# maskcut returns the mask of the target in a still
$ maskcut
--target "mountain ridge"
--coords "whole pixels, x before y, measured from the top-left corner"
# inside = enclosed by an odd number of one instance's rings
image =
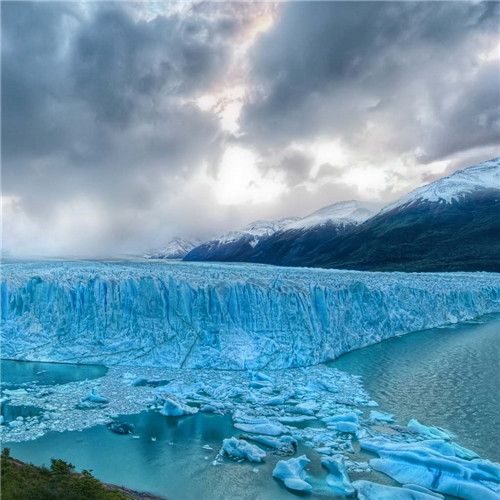
[[[308,227],[303,221],[323,211],[341,211],[342,205],[357,204],[359,209],[364,202],[343,202],[325,207],[305,217],[292,221],[279,230],[261,237],[251,246],[248,241],[236,240],[221,245],[204,243],[186,254],[185,260],[244,261],[288,266],[331,267],[342,269],[401,271],[500,271],[500,158],[495,158],[459,171],[416,189],[378,211],[353,219],[331,218]]]

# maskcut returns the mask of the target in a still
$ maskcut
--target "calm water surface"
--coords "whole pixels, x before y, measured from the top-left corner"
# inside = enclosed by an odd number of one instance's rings
[[[368,393],[385,410],[396,415],[398,424],[406,424],[410,418],[416,418],[423,424],[440,426],[455,433],[457,442],[476,451],[481,457],[500,461],[500,315],[484,316],[480,321],[459,324],[448,327],[423,331],[392,339],[342,356],[330,365],[353,374],[362,376]]]

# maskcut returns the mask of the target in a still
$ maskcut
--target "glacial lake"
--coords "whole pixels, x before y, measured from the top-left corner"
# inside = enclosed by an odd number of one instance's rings
[[[489,315],[476,321],[420,332],[397,338],[344,355],[329,365],[362,377],[369,395],[380,404],[380,410],[395,414],[398,424],[406,424],[411,417],[427,425],[437,425],[457,434],[456,442],[477,452],[484,458],[499,461],[500,440],[499,384],[500,372],[500,315]],[[159,495],[171,499],[225,498],[238,499],[281,499],[297,497],[270,476],[279,457],[268,453],[265,464],[259,465],[229,461],[217,466],[211,465],[223,439],[240,433],[232,426],[231,417],[203,414],[182,418],[166,417],[155,411],[145,411],[140,414],[125,416],[121,419],[136,425],[136,437],[115,435],[101,425],[80,431],[64,432],[51,432],[34,441],[2,444],[10,447],[12,456],[24,461],[48,465],[52,456],[72,462],[79,469],[92,469],[95,476],[104,481]],[[2,382],[20,384],[37,379],[39,384],[59,383],[103,376],[106,369],[102,367],[2,361]],[[299,445],[298,455],[305,452],[312,461],[308,469],[315,492],[307,498],[332,498],[325,486],[326,470],[322,469],[316,451]],[[351,479],[366,479],[387,484],[395,484],[390,478],[376,472],[351,474]],[[357,452],[353,459],[369,460],[370,454]],[[30,416],[36,408],[17,409]],[[3,411],[8,420],[12,417],[7,404]]]

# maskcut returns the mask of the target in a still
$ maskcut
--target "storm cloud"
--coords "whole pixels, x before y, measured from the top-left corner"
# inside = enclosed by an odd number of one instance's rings
[[[56,255],[109,255],[139,251],[161,244],[176,235],[205,239],[256,219],[305,214],[328,203],[353,198],[389,201],[430,179],[498,154],[500,86],[498,48],[499,4],[495,2],[344,2],[268,4],[236,3],[165,4],[164,8],[130,3],[14,2],[2,3],[2,172],[4,219],[4,246],[13,253]]]

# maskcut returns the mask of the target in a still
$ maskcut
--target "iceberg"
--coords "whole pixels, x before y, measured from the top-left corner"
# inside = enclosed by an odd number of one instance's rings
[[[172,398],[167,398],[161,411],[159,412],[163,415],[168,416],[182,416],[193,415],[199,412],[198,408],[192,407],[183,403]]]
[[[381,412],[376,410],[371,410],[370,413],[370,419],[373,420],[381,422],[390,423],[394,423],[395,419],[394,415],[385,412]]]
[[[93,388],[82,401],[88,401],[96,403],[109,403],[109,399],[105,397],[99,395],[98,390],[99,389]]]
[[[263,266],[248,264],[211,264],[192,262],[140,262],[118,263],[80,262],[7,262],[3,264],[1,290],[2,356],[9,359],[173,368],[248,370],[277,369],[313,365],[332,360],[342,354],[395,336],[470,319],[486,314],[500,311],[500,275],[493,273],[383,273]],[[251,383],[265,390],[273,384],[256,374]],[[311,381],[309,389],[316,391],[320,385],[327,393],[331,388],[319,381]]]
[[[133,424],[129,424],[125,422],[111,422],[107,424],[107,428],[111,431],[117,434],[124,435],[131,434],[135,434],[135,427]]]
[[[333,494],[341,496],[351,496],[356,492],[350,481],[345,463],[345,459],[343,455],[338,455],[333,457],[321,457],[321,464],[327,469],[329,473],[327,476],[326,481]]]
[[[412,485],[405,485],[402,487],[396,487],[383,485],[363,480],[359,480],[353,482],[359,500],[439,500],[444,498],[444,497],[424,488],[417,488]]]
[[[450,433],[443,429],[436,427],[432,427],[426,426],[422,424],[415,419],[411,419],[407,425],[409,428],[427,438],[436,439],[441,439],[450,440],[451,438]]]
[[[284,455],[294,454],[297,448],[297,440],[291,436],[282,436],[278,439],[279,438],[263,435],[246,435],[244,434],[240,436],[241,439],[250,440],[276,450],[276,454],[277,453]]]
[[[247,423],[241,423],[237,422],[232,425],[236,428],[244,432],[267,435],[270,436],[278,436],[284,433],[286,433],[289,431],[285,427],[278,422],[272,422],[267,419],[263,418],[258,421]]]
[[[280,460],[276,465],[273,471],[272,475],[278,479],[282,480],[287,488],[295,491],[304,492],[308,492],[312,491],[312,486],[306,481],[307,477],[307,474],[304,469],[310,461],[305,454],[299,457],[286,460]]]
[[[380,458],[370,460],[370,464],[373,469],[386,474],[402,484],[408,483],[434,490],[440,493],[457,497],[467,500],[491,500],[498,499],[500,492],[500,465],[483,459],[467,460],[460,457],[462,453],[461,447],[456,448],[447,442],[438,440],[423,441],[412,443],[396,443],[377,438],[362,440],[360,443],[362,448],[377,453]]]
[[[251,462],[262,462],[267,454],[262,449],[255,445],[253,445],[244,440],[233,437],[228,439],[224,439],[220,452],[220,456],[226,455],[235,458],[242,458]]]

